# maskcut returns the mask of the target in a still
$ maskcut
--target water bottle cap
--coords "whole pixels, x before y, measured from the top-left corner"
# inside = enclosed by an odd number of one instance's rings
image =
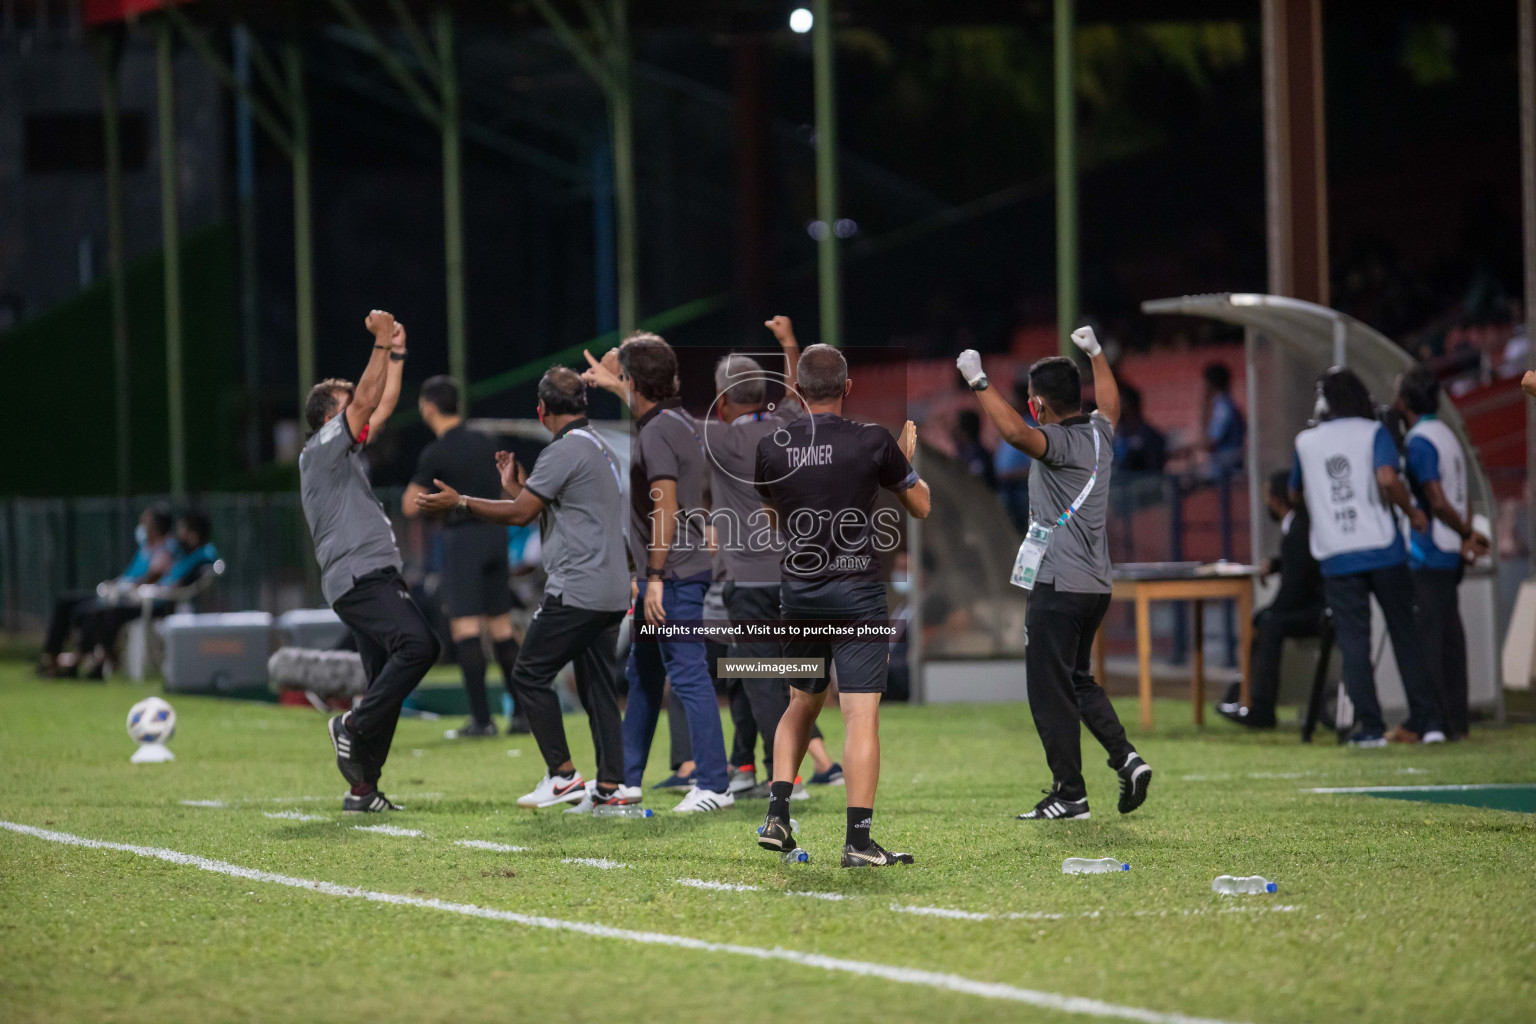
[[[654,811],[649,808],[644,808],[642,816],[647,818],[654,817]]]
[[[1124,871],[1129,871],[1131,866],[1127,863],[1122,863],[1119,870]]]
[[[1276,883],[1272,882],[1267,882],[1265,888],[1267,893],[1274,893],[1277,891],[1277,887]]]

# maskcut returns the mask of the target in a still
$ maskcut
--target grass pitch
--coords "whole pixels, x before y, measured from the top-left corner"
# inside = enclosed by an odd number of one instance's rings
[[[1249,736],[1219,721],[1197,732],[1180,702],[1158,708],[1159,732],[1132,737],[1157,772],[1148,805],[1126,818],[1115,813],[1115,779],[1086,733],[1091,822],[1017,823],[1048,778],[1025,706],[890,708],[884,713],[884,770],[873,834],[886,846],[915,853],[915,867],[858,872],[836,868],[844,822],[842,790],[822,790],[794,808],[812,863],[786,867],[751,843],[762,804],[706,816],[670,816],[673,799],[650,799],[654,820],[596,820],[514,807],[543,771],[530,737],[458,745],[440,739],[445,722],[402,721],[384,785],[409,808],[387,818],[340,814],[341,784],[318,713],[180,696],[174,764],[131,767],[124,713],[149,687],[35,682],[20,665],[0,665],[0,820],[95,840],[169,850],[265,872],[412,898],[407,906],[349,899],[110,849],[80,848],[0,828],[0,1020],[26,1021],[414,1020],[652,1021],[1175,1020],[1179,1014],[1225,1021],[1528,1021],[1536,1001],[1536,816],[1474,807],[1305,792],[1314,787],[1532,782],[1536,727],[1479,730],[1467,744],[1366,752],[1296,744],[1293,733]],[[639,933],[586,934],[421,905],[426,899]],[[1223,899],[1209,890],[1218,873],[1263,874],[1279,883],[1275,896]],[[1107,855],[1130,862],[1130,873],[1063,877],[1063,857]],[[774,948],[878,966],[873,977],[762,956]],[[952,977],[1098,1002],[1014,1001],[943,980]],[[582,718],[566,722],[581,767],[592,764]],[[666,774],[663,728],[649,780]],[[526,848],[513,852],[457,845],[463,839]],[[841,727],[831,713],[822,722],[836,751]],[[748,956],[680,939],[751,947]],[[420,835],[360,831],[380,823]]]

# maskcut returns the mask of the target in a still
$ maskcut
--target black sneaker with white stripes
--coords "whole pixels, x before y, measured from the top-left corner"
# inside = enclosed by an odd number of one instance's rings
[[[337,715],[328,722],[329,735],[335,751],[338,770],[352,787],[365,783],[365,770],[360,761],[354,759],[354,749],[355,737],[346,727],[343,715]]]
[[[758,844],[761,848],[775,852],[784,853],[794,850],[797,846],[789,820],[777,818],[770,814],[765,817],[765,823],[757,830]]]
[[[403,810],[400,806],[394,804],[381,792],[376,789],[365,794],[357,795],[349,793],[344,797],[343,806],[343,811],[350,813],[373,813]]]
[[[1044,791],[1047,795],[1030,811],[1017,816],[1017,820],[1075,820],[1089,819],[1091,816],[1086,798],[1077,801],[1065,800],[1056,795],[1054,791]]]
[[[1152,768],[1133,750],[1121,766],[1116,767],[1113,762],[1109,762],[1110,768],[1115,768],[1119,777],[1120,793],[1118,809],[1121,814],[1126,814],[1138,808],[1145,801],[1152,776]]]
[[[845,845],[842,856],[841,867],[846,868],[889,866],[900,864],[913,864],[916,859],[909,853],[894,853],[883,848],[877,843],[872,842],[868,848],[860,850],[849,844]]]

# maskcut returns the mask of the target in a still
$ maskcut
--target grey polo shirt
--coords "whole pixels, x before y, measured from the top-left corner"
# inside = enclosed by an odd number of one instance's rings
[[[1047,440],[1046,452],[1037,461],[1028,481],[1031,520],[1051,527],[1086,485],[1094,464],[1094,431],[1100,435],[1098,474],[1092,491],[1067,523],[1054,531],[1037,576],[1038,583],[1052,583],[1057,591],[1079,593],[1108,593],[1113,589],[1107,533],[1107,514],[1114,429],[1104,417],[1096,415],[1075,417],[1040,427]]]
[[[655,406],[636,421],[631,453],[630,484],[631,516],[629,542],[637,578],[645,580],[649,544],[652,534],[652,487],[663,479],[676,481],[679,519],[664,568],[668,581],[711,573],[711,559],[704,531],[708,514],[705,501],[706,465],[703,434],[697,422],[680,408]]]
[[[539,455],[524,485],[545,504],[540,519],[542,561],[548,577],[545,592],[560,597],[566,606],[595,611],[623,611],[630,606],[630,579],[623,538],[621,474],[618,458],[583,418],[566,425]]]
[[[316,555],[321,571],[322,590],[327,602],[333,603],[351,589],[356,578],[381,568],[401,569],[402,563],[389,518],[372,491],[361,444],[352,437],[344,412],[323,425],[307,442],[299,457],[301,502],[315,546]]]
[[[785,548],[782,534],[775,529],[754,483],[758,443],[802,415],[801,405],[787,396],[772,409],[742,416],[728,423],[715,418],[705,421],[703,433],[709,458],[712,502],[711,522],[714,526],[719,560],[725,579],[738,584],[780,585],[781,564]]]

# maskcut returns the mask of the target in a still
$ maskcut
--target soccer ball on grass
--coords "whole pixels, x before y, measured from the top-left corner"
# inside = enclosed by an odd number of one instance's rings
[[[163,744],[170,740],[174,734],[176,725],[176,713],[167,701],[159,697],[149,697],[133,705],[127,716],[127,731],[134,740],[143,744]]]

